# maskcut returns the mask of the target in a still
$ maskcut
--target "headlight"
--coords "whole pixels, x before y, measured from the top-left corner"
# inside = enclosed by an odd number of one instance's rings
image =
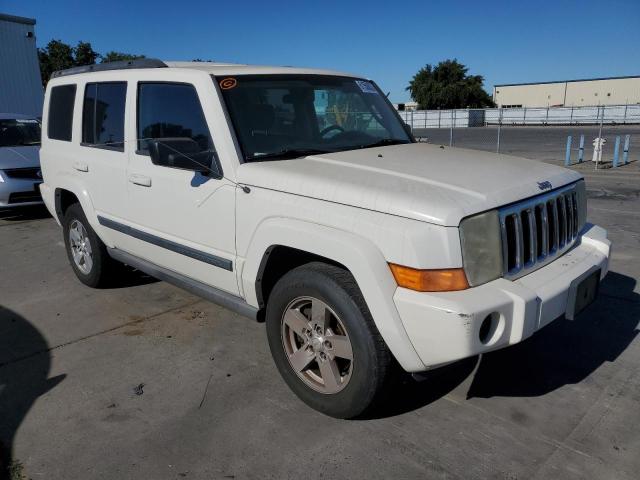
[[[463,219],[460,225],[460,235],[462,250],[463,266],[470,286],[476,286],[498,278],[502,275],[502,252],[498,213],[495,209],[484,213]]]
[[[587,211],[587,207],[586,188],[584,180],[581,180],[577,182],[575,187],[576,191],[578,214],[578,231],[582,230],[586,223]]]
[[[0,183],[3,183],[4,181],[4,179],[2,175],[2,173],[0,170]]]

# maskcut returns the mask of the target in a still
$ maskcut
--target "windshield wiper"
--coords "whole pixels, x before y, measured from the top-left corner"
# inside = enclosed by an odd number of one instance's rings
[[[390,138],[384,138],[370,144],[362,145],[359,147],[360,149],[377,147],[410,143],[409,141]]]
[[[304,157],[311,155],[329,153],[329,150],[317,149],[300,149],[290,148],[288,149],[284,149],[277,152],[262,154],[256,154],[246,159],[248,161],[278,160],[290,159]]]

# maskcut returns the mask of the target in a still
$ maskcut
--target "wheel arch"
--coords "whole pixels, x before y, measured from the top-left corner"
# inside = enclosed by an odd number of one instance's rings
[[[64,181],[55,186],[54,191],[54,206],[57,220],[62,224],[66,210],[74,203],[79,203],[87,219],[91,226],[95,231],[99,231],[99,226],[91,197],[85,187],[71,177],[63,178]]]
[[[343,267],[353,275],[361,291],[378,329],[395,357],[406,371],[420,371],[425,369],[408,337],[393,301],[393,296],[397,286],[382,252],[370,241],[354,233],[301,220],[282,218],[271,218],[261,223],[254,234],[250,243],[239,275],[246,300],[249,304],[259,307],[265,300],[264,287],[273,288],[279,276],[273,276],[275,271],[280,276],[289,271],[286,267],[290,265],[294,268],[308,261],[322,261]],[[264,273],[269,271],[272,276],[265,279]],[[287,254],[294,254],[295,259],[287,258]],[[275,263],[272,264],[270,258],[273,254]]]
[[[332,259],[313,253],[284,245],[274,244],[267,248],[262,257],[255,282],[256,298],[261,309],[265,307],[270,294],[278,280],[285,274],[293,269],[308,263],[315,262],[321,262],[337,266],[346,270],[349,270],[346,266]]]
[[[55,188],[55,209],[56,215],[60,223],[62,223],[65,215],[68,208],[75,203],[80,203],[80,201],[76,195],[69,190],[62,188]]]

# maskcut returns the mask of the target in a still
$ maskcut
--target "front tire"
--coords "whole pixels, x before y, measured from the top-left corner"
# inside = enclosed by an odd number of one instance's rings
[[[284,380],[297,396],[314,409],[337,418],[353,418],[371,410],[383,397],[392,373],[393,358],[376,327],[354,278],[348,271],[338,267],[318,262],[314,262],[299,267],[287,273],[278,281],[269,297],[266,314],[266,327],[271,352],[277,367]]]
[[[64,241],[68,257],[74,272],[79,280],[86,285],[95,288],[104,287],[111,283],[117,262],[110,257],[105,246],[91,227],[80,205],[76,203],[70,206],[65,213],[63,223]]]

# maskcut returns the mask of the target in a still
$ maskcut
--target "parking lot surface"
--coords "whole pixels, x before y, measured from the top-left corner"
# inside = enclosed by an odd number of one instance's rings
[[[524,127],[504,126],[500,129],[500,153],[530,158],[560,165],[564,162],[568,135],[572,137],[572,163],[577,163],[580,134],[585,136],[584,160],[591,160],[593,153],[593,140],[601,133],[598,126],[580,125],[582,126],[528,126]],[[602,156],[603,161],[612,162],[616,135],[621,137],[620,158],[621,158],[626,134],[631,136],[630,151],[630,159],[640,160],[640,125],[604,125],[602,129],[602,137],[606,139]],[[470,128],[457,128],[453,130],[453,146],[495,152],[497,148],[498,126]],[[434,144],[449,145],[451,134],[450,128],[415,128],[414,132],[420,139]]]
[[[43,479],[402,478],[468,478],[533,479],[564,478],[636,479],[640,468],[640,342],[637,337],[640,318],[640,171],[635,163],[620,169],[594,172],[590,163],[576,168],[586,175],[589,200],[589,220],[607,228],[614,245],[610,273],[601,287],[600,298],[575,322],[559,319],[520,345],[453,364],[419,379],[404,379],[392,394],[392,401],[373,418],[350,421],[335,420],[309,409],[288,390],[271,361],[263,326],[161,282],[136,274],[120,288],[93,290],[77,282],[65,256],[60,227],[41,210],[0,214],[0,439],[5,461],[26,478]]]

